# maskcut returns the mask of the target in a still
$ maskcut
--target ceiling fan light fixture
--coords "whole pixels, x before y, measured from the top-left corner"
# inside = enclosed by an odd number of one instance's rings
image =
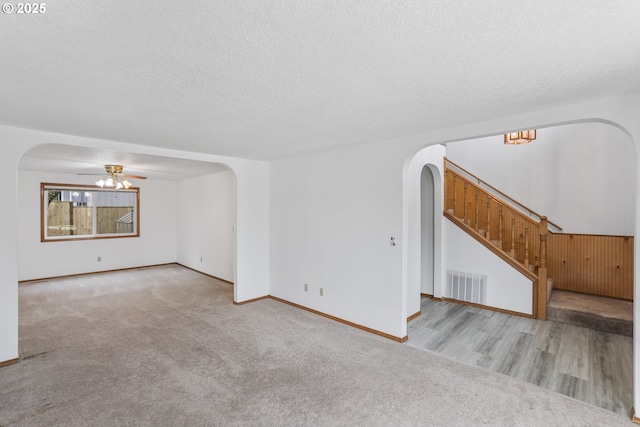
[[[124,166],[118,165],[105,165],[105,170],[107,173],[107,175],[94,183],[101,188],[111,188],[116,190],[125,189],[129,189],[133,184],[127,180],[122,178],[121,174]]]

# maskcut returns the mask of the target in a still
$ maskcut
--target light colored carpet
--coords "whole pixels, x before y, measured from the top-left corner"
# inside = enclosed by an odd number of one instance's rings
[[[440,356],[372,335],[270,299],[241,306],[232,305],[232,287],[181,267],[173,265],[129,271],[91,275],[23,285],[20,289],[20,340],[23,362],[0,369],[0,426],[411,426],[630,426],[629,419],[517,380],[451,361]]]

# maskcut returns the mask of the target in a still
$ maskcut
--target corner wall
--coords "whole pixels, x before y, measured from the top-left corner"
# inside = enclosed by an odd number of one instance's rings
[[[18,274],[17,264],[18,260],[17,249],[18,245],[17,174],[17,163],[24,150],[13,144],[3,144],[3,150],[0,159],[0,179],[5,187],[6,192],[3,201],[3,209],[0,209],[0,254],[0,363],[13,360],[19,358],[18,341]],[[0,138],[0,143],[4,142],[4,138]]]
[[[398,167],[403,161],[404,153],[392,144],[372,144],[325,152],[272,162],[270,177],[270,223],[271,295],[399,338],[405,335],[402,318],[401,269],[402,240],[401,227],[402,186]],[[391,237],[395,238],[396,246],[391,246]],[[306,282],[309,291],[303,290]]]
[[[236,187],[235,176],[230,170],[213,174],[181,181],[177,183],[177,195],[176,199],[177,215],[177,259],[179,263],[193,269],[231,282],[235,281],[235,251]]]

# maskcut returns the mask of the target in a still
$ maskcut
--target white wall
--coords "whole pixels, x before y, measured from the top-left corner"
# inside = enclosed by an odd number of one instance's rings
[[[236,210],[236,276],[234,290],[234,302],[240,302],[247,301],[269,295],[269,281],[270,269],[269,258],[270,240],[269,220],[270,216],[269,207],[269,164],[265,162],[237,160],[224,162],[231,167],[236,176],[236,193],[237,197]]]
[[[234,282],[235,253],[236,186],[235,176],[230,170],[177,182],[177,259],[179,263],[207,274],[229,281]]]
[[[0,354],[0,362],[17,359],[19,355],[18,348],[18,274],[17,263],[18,259],[17,250],[18,245],[17,172],[17,163],[23,151],[17,146],[13,144],[4,144],[6,139],[0,138],[0,144],[2,144],[2,155],[0,155],[0,180],[5,187],[3,202],[3,207],[0,211]]]
[[[40,242],[40,182],[91,185],[91,180],[75,175],[20,171],[18,175],[18,208],[20,213],[18,221],[18,280],[28,280],[51,277],[175,262],[176,258],[176,211],[175,207],[176,183],[171,181],[143,180],[136,181],[135,185],[140,187],[140,237],[71,241],[60,241]],[[100,255],[102,262],[96,262]]]
[[[515,146],[504,145],[502,135],[447,144],[447,157],[500,190],[561,226],[564,232],[594,234],[634,235],[635,180],[634,151],[633,145],[628,136],[618,128],[602,123],[580,123],[538,129],[536,140],[528,144]]]
[[[531,315],[533,313],[532,306],[533,287],[531,281],[521,274],[468,234],[446,218],[443,222],[443,240],[445,271],[449,270],[487,276],[486,301],[487,306],[518,312]]]
[[[336,150],[274,162],[271,166],[270,233],[271,284],[270,289],[272,295],[397,337],[402,336],[401,247],[401,223],[402,191],[400,166],[404,160],[404,152],[391,144],[373,144]],[[390,237],[396,237],[396,247],[390,244]],[[309,284],[309,292],[304,291],[304,283]],[[319,288],[324,288],[324,296],[319,296]]]

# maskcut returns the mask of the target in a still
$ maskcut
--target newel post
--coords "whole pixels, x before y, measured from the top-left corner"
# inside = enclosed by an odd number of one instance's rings
[[[547,247],[548,227],[547,216],[540,216],[540,249],[539,260],[540,264],[538,270],[538,285],[537,302],[536,317],[539,319],[546,320],[547,312]]]

